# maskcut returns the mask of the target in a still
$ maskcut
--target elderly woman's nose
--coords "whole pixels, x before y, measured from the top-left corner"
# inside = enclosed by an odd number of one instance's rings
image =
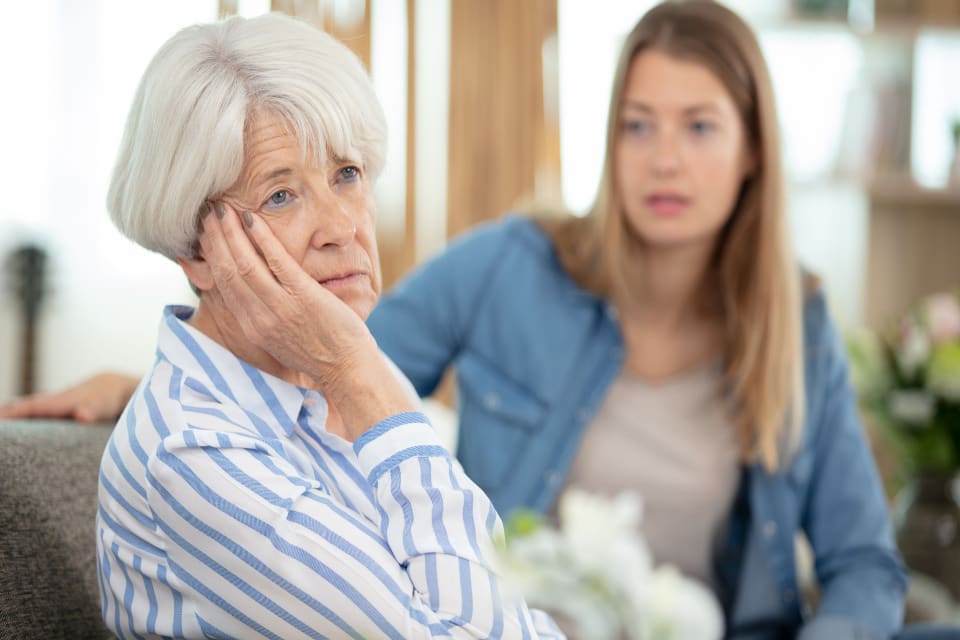
[[[317,223],[317,229],[314,235],[314,244],[318,249],[327,246],[344,246],[353,241],[357,234],[356,214],[348,204],[336,198],[322,206],[317,207],[314,213]]]

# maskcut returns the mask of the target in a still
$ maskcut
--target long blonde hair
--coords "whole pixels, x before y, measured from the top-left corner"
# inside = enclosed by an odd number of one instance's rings
[[[710,0],[679,0],[662,3],[645,14],[626,39],[616,71],[609,111],[605,159],[596,200],[584,218],[544,219],[540,223],[554,242],[560,262],[579,285],[601,296],[617,299],[630,298],[625,266],[627,254],[638,250],[628,229],[614,178],[614,156],[622,100],[630,65],[640,52],[652,49],[705,66],[722,82],[738,109],[756,162],[756,170],[745,180],[736,207],[720,235],[698,299],[709,303],[723,317],[725,377],[735,408],[735,419],[745,462],[759,459],[768,470],[775,471],[796,442],[803,419],[804,394],[800,275],[789,246],[784,200],[784,184],[777,119],[771,81],[757,39],[747,24],[733,12]]]

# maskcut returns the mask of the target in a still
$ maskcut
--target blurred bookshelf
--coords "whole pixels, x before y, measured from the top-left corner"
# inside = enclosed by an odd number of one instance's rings
[[[960,27],[960,3],[955,0],[790,0],[779,12],[792,22],[822,22],[844,25],[857,31],[870,32],[908,32],[924,29],[932,25]]]
[[[960,183],[939,187],[927,187],[919,184],[911,172],[901,172],[872,177],[865,185],[871,202],[891,206],[916,206],[921,212],[933,208],[944,208],[948,214],[960,217]],[[960,238],[956,238],[959,246]]]
[[[852,202],[862,204],[862,239],[850,238],[848,245],[863,252],[859,287],[853,287],[862,298],[859,307],[846,319],[875,328],[885,327],[915,300],[931,292],[960,287],[960,109],[960,85],[954,81],[960,65],[960,0],[789,0],[778,13],[754,21],[772,68],[775,83],[787,86],[806,82],[806,96],[798,88],[777,91],[783,120],[787,165],[793,193],[856,191],[860,198],[819,198],[814,206],[834,209],[839,227]],[[837,254],[845,241],[830,237],[830,217],[820,216],[826,220],[816,234],[808,233],[813,242],[832,243]],[[821,146],[816,159],[804,157],[802,146]],[[820,131],[811,129],[807,121],[819,117],[825,123]],[[843,261],[832,256],[824,262],[831,266]],[[813,216],[803,211],[793,214],[803,219]],[[818,68],[813,58],[823,57]]]

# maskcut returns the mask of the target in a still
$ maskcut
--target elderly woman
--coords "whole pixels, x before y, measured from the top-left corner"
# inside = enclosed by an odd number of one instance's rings
[[[502,523],[486,495],[467,478],[420,413],[410,384],[378,349],[363,322],[375,304],[381,283],[374,229],[373,183],[383,163],[386,125],[360,62],[336,40],[292,18],[271,15],[186,28],[164,44],[147,69],[131,109],[108,198],[113,221],[133,240],[178,262],[201,297],[197,308],[167,307],[160,326],[156,361],[122,415],[102,459],[97,539],[103,618],[121,636],[284,638],[557,637],[549,618],[502,596],[487,551]],[[228,310],[228,302],[244,308],[237,276],[272,279],[301,293],[302,312],[323,320],[324,331],[302,337],[279,334],[286,328],[278,318],[276,349],[265,350],[249,340],[248,316]],[[244,232],[272,257],[269,271],[254,262]],[[237,269],[211,268],[211,263],[236,265]]]

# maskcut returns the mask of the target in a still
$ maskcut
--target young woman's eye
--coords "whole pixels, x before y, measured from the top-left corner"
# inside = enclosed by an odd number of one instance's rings
[[[690,129],[695,135],[704,135],[713,131],[715,127],[712,122],[701,120],[691,122]]]
[[[640,120],[626,120],[623,125],[624,131],[629,134],[640,136],[649,133],[652,128],[648,122]]]

